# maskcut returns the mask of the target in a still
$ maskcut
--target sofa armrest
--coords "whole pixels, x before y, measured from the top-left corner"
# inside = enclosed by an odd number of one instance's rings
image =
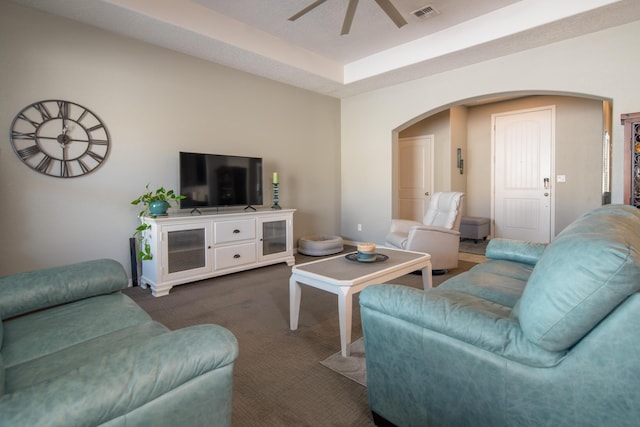
[[[432,233],[436,233],[450,235],[455,236],[459,239],[460,232],[456,230],[441,227],[425,225],[421,224],[422,225],[415,225],[410,228],[410,234]]]
[[[407,240],[406,249],[415,251],[428,253],[432,255],[432,258],[440,258],[452,256],[457,260],[459,247],[460,235],[459,231],[433,226],[420,225],[411,227]]]
[[[233,363],[238,353],[238,344],[232,333],[223,327],[209,324],[189,327],[153,337],[139,344],[105,356],[75,370],[64,376],[0,397],[0,425],[64,426],[75,425],[99,425],[130,413],[195,379],[215,370],[222,370],[225,384],[219,387],[226,396],[212,396],[205,393],[195,393],[190,399],[206,399],[199,406],[222,405],[221,411],[230,410]],[[170,405],[170,399],[160,406]]]
[[[361,292],[359,300],[361,307],[364,325],[371,311],[384,315],[385,319],[374,326],[378,329],[386,327],[399,328],[403,327],[412,328],[417,327],[435,332],[468,344],[481,350],[488,351],[514,361],[536,367],[548,367],[557,365],[565,356],[566,352],[549,352],[537,346],[526,339],[517,321],[509,318],[510,309],[467,293],[437,288],[422,290],[399,285],[386,285],[372,285]],[[396,321],[390,321],[389,318],[400,320],[409,325],[403,326]],[[396,330],[392,334],[402,334]]]
[[[423,224],[419,222],[411,220],[397,219],[392,219],[390,230],[390,233],[399,232],[408,234],[411,228],[415,226],[422,226]]]
[[[30,312],[94,296],[111,293],[126,288],[128,284],[128,278],[123,268],[117,261],[106,259],[101,259],[64,266],[38,270],[0,277],[0,318],[5,319]]]
[[[519,262],[531,265],[535,265],[542,255],[547,245],[545,244],[523,241],[500,238],[495,238],[490,240],[486,250],[486,257],[493,259],[498,259]]]

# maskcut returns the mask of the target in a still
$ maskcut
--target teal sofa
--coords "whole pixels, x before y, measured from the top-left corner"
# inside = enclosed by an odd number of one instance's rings
[[[565,229],[548,245],[498,239],[491,240],[487,249],[488,260],[432,289],[424,290],[389,284],[370,286],[361,293],[360,299],[366,358],[368,400],[377,425],[425,426],[510,426],[637,426],[640,418],[640,212],[634,207],[617,205],[603,207],[585,214]]]
[[[154,321],[132,300],[119,291],[127,286],[128,279],[122,266],[113,260],[97,260],[67,266],[0,277],[0,426],[110,426],[231,426],[231,400],[233,363],[237,356],[237,341],[229,331],[217,325],[201,325],[173,331]]]

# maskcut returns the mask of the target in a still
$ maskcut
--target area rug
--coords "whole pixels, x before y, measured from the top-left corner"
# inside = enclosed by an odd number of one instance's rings
[[[349,345],[350,355],[347,357],[343,357],[340,351],[330,356],[326,359],[320,362],[324,366],[366,387],[366,368],[363,338],[360,338]]]
[[[472,239],[461,239],[459,248],[459,252],[474,254],[481,255],[485,255],[486,250],[489,240],[478,240],[477,242]]]
[[[366,369],[364,345],[363,338],[359,338],[350,344],[350,356],[344,357],[338,352],[321,361],[320,364],[347,378],[361,385],[366,387]],[[449,270],[446,274],[432,277],[433,281],[433,287],[437,287],[442,283],[452,277],[467,271],[477,264],[475,262],[459,261],[458,268]],[[396,279],[392,282],[395,284],[409,286],[420,289],[422,286],[422,281],[420,276],[410,274]]]

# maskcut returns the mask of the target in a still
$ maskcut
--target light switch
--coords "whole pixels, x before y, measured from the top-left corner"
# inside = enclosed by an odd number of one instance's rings
[[[562,183],[566,182],[566,176],[564,175],[557,175],[557,182],[562,182]]]

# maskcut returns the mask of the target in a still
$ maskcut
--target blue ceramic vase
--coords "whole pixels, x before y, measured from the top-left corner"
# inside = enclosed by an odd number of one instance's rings
[[[167,201],[161,200],[157,200],[149,203],[149,214],[152,216],[163,216],[167,214],[167,211],[170,206],[170,205]]]

